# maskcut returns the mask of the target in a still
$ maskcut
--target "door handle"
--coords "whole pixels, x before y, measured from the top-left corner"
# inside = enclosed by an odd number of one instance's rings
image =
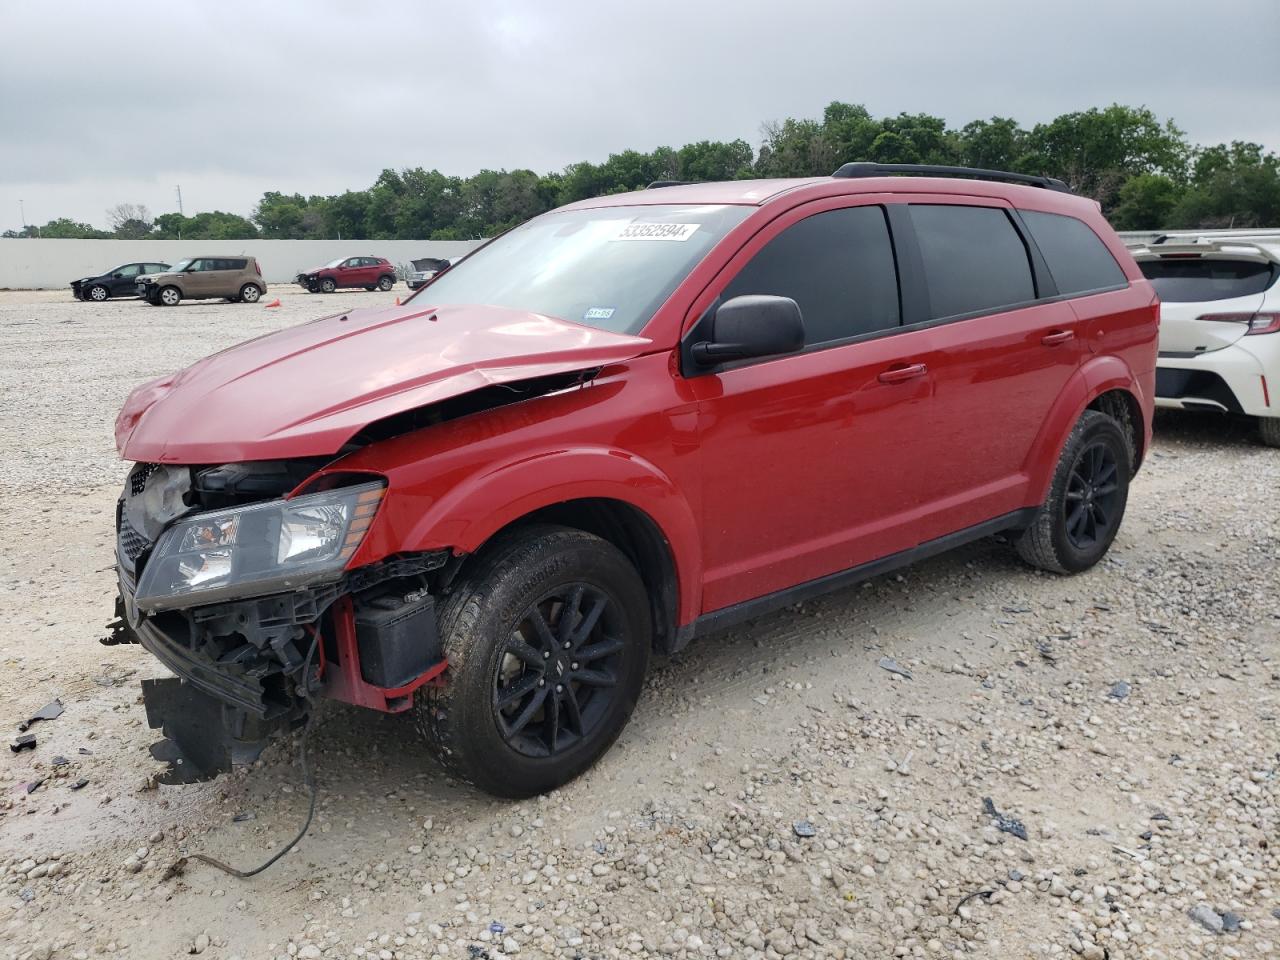
[[[1067,342],[1074,338],[1074,332],[1070,330],[1055,330],[1041,338],[1041,344],[1048,346],[1052,346],[1062,344]]]
[[[877,378],[881,383],[892,384],[923,376],[927,373],[927,367],[922,362],[898,367],[891,368],[880,373]]]

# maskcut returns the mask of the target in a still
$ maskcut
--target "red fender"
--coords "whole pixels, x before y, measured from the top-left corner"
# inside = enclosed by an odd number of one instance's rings
[[[349,565],[356,567],[382,558],[389,550],[410,552],[449,548],[459,553],[473,553],[504,526],[541,508],[574,499],[599,498],[620,501],[638,509],[653,521],[670,547],[677,585],[677,624],[687,623],[697,617],[702,572],[700,543],[694,512],[676,485],[652,463],[630,452],[596,445],[546,450],[496,464],[485,464],[484,472],[453,482],[436,497],[388,497],[374,527],[405,532],[392,538],[381,537],[374,528]]]
[[[1123,359],[1114,355],[1090,357],[1069,379],[1050,411],[1025,462],[1024,470],[1029,478],[1028,489],[1029,505],[1038,505],[1047,498],[1060,451],[1074,426],[1088,406],[1101,394],[1118,389],[1132,394],[1143,412],[1144,450],[1149,444],[1152,400],[1143,389],[1141,381]]]

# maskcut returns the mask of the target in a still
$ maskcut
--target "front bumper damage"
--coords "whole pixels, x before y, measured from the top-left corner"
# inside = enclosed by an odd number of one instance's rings
[[[160,612],[139,610],[135,600],[136,584],[154,544],[131,523],[127,503],[157,481],[146,479],[140,484],[127,482],[117,513],[117,616],[104,643],[138,643],[176,676],[141,683],[149,727],[160,730],[165,738],[151,747],[152,756],[171,765],[159,782],[170,783],[207,779],[256,759],[270,740],[303,724],[318,694],[391,713],[409,709],[416,689],[439,678],[444,668],[428,576],[449,564],[449,551],[404,555],[346,572],[340,579],[284,593]]]

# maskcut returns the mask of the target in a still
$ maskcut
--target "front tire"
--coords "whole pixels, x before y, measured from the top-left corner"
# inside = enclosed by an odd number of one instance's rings
[[[92,301],[97,302],[104,302],[109,298],[110,294],[108,289],[104,286],[100,284],[95,284],[88,289],[87,294],[87,298]]]
[[[1280,417],[1260,417],[1258,422],[1260,438],[1265,446],[1276,448],[1280,448]]]
[[[166,286],[159,291],[157,298],[159,304],[165,306],[176,306],[181,301],[182,297],[181,291],[176,286]]]
[[[642,687],[653,640],[647,593],[637,572],[621,551],[606,541],[579,530],[539,524],[516,530],[486,547],[441,607],[439,623],[449,671],[445,685],[429,689],[415,706],[416,723],[450,773],[490,793],[508,798],[525,798],[554,789],[578,776],[610,747],[628,721]]]
[[[1125,510],[1129,483],[1133,473],[1131,446],[1120,423],[1100,411],[1086,410],[1074,427],[1059,457],[1048,498],[1038,510],[1035,519],[1014,544],[1021,558],[1034,567],[1057,573],[1079,573],[1092,567],[1106,554],[1117,533]]]
[[[323,293],[328,294],[334,293],[336,289],[336,282],[331,278],[324,278],[320,283],[320,289]]]
[[[255,303],[260,299],[262,292],[260,288],[254,284],[250,283],[244,285],[241,289],[239,295],[240,302],[251,303]]]

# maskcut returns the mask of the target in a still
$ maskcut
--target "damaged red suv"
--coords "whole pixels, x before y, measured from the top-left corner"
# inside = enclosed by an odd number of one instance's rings
[[[134,390],[115,424],[118,449],[133,464],[118,506],[119,638],[138,641],[181,678],[145,684],[147,718],[194,767],[211,774],[256,755],[268,737],[301,723],[319,695],[386,712],[409,712],[450,771],[494,794],[525,797],[562,785],[597,759],[620,733],[638,699],[651,653],[675,652],[696,637],[974,539],[1004,532],[1031,565],[1064,574],[1087,570],[1104,555],[1121,525],[1130,480],[1149,445],[1157,327],[1157,297],[1093,203],[1052,180],[985,171],[849,164],[827,178],[674,185],[580,202],[533,219],[479,249],[400,306],[353,309],[256,339]]]

